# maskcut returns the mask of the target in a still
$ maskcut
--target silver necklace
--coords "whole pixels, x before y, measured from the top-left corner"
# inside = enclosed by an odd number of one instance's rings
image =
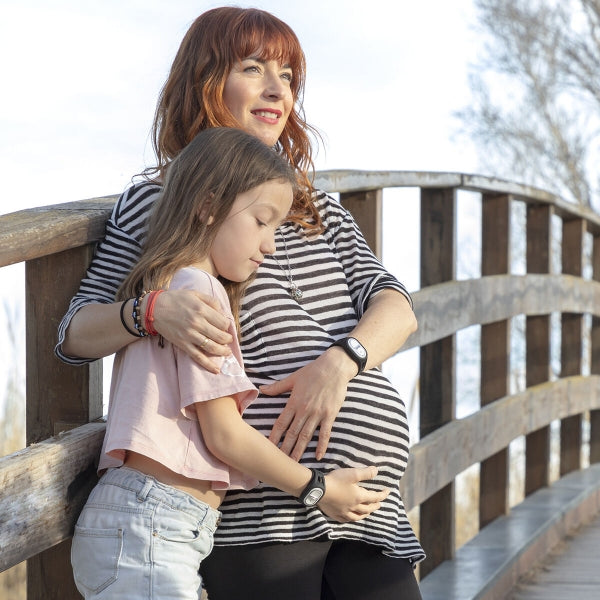
[[[301,289],[297,286],[293,279],[289,255],[286,240],[282,232],[282,237],[287,263],[287,271],[281,264],[278,260],[274,254],[273,256],[274,260],[281,269],[288,280],[290,285],[289,292],[291,296],[294,300],[299,301],[303,297],[303,293]]]

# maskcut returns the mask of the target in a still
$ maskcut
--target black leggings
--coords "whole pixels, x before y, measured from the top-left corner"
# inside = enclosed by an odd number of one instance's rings
[[[210,600],[237,600],[241,598],[249,600],[422,600],[412,566],[408,560],[383,556],[378,548],[363,542],[340,540],[336,541],[305,541],[286,544],[282,543],[221,547],[215,547],[209,557],[202,562],[201,572]]]

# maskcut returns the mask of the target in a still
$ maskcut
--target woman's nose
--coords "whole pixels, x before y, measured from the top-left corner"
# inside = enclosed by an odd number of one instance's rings
[[[271,73],[266,77],[265,82],[265,88],[263,93],[270,98],[281,98],[286,94],[287,89],[284,83],[278,74]]]

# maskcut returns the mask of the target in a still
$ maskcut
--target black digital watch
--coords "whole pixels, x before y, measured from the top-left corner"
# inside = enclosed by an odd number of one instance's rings
[[[312,476],[310,480],[298,498],[299,502],[308,507],[315,506],[321,499],[325,493],[325,477],[322,471],[311,468]]]

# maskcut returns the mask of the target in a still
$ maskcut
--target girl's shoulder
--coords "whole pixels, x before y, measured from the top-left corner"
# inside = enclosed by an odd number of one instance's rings
[[[169,285],[169,289],[192,289],[219,299],[222,303],[224,301],[228,304],[227,294],[221,282],[216,278],[202,269],[192,266],[188,266],[178,270],[173,277]]]

